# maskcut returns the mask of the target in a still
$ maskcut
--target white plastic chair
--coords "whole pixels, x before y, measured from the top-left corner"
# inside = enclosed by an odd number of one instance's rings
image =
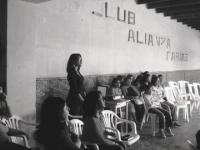
[[[174,91],[172,87],[165,87],[165,91],[168,102],[169,102],[174,105],[177,110],[176,113],[177,119],[179,116],[179,110],[182,109],[183,109],[184,113],[184,118],[188,123],[189,121],[188,108],[187,104],[182,101],[183,100],[177,99],[177,98],[174,93]]]
[[[2,119],[2,123],[3,121],[7,127],[10,128],[16,129],[18,130],[22,130],[21,126],[20,125],[21,123],[25,123],[25,121],[24,121],[18,116],[13,116],[7,119],[3,118],[5,119]],[[22,144],[23,141],[24,144],[23,145],[27,147],[28,148],[30,148],[28,141],[28,140],[27,136],[23,135],[20,135],[20,137],[15,136],[11,136],[11,140],[13,143]],[[29,123],[32,125],[35,125],[33,124]],[[28,122],[27,124],[29,124]]]
[[[70,130],[74,132],[76,135],[81,136],[82,135],[82,131],[84,123],[80,120],[78,119],[73,119],[71,120],[70,121]]]
[[[188,99],[188,97],[191,97],[189,90],[189,85],[188,87],[189,83],[188,81],[180,80],[182,81],[178,81],[178,85],[180,90],[180,94],[183,95],[185,95],[186,99]]]
[[[168,85],[171,87],[176,86],[178,86],[178,83],[174,81],[168,81]]]
[[[80,120],[78,119],[72,119],[72,121],[71,119],[69,124],[70,126],[70,130],[77,135],[80,136],[82,135],[82,131],[84,123]],[[84,144],[92,146],[94,149],[95,150],[99,150],[99,148],[97,144],[87,142],[83,142]]]
[[[200,97],[198,93],[198,87],[194,84],[188,84],[189,88],[190,96],[191,94],[191,99],[189,100],[191,100],[193,105],[191,106],[192,108],[191,107],[192,110],[195,109],[198,111],[198,109],[200,102]]]
[[[195,95],[200,98],[200,83],[193,83],[195,92]],[[199,112],[200,103],[199,101],[196,106],[196,108]]]
[[[118,133],[117,138],[120,141],[122,141],[129,146],[133,144],[139,140],[140,138],[141,137],[137,134],[136,125],[133,121],[131,121],[124,119],[119,118],[113,111],[108,110],[104,110],[103,112],[102,110],[103,120],[103,121],[105,125],[105,127],[114,129]],[[120,123],[121,125],[124,124],[124,123],[129,125],[131,130],[132,131],[128,131],[128,129],[120,131],[117,128],[117,127]],[[122,140],[121,136],[122,137],[126,135],[130,135],[130,137],[127,141],[123,140]],[[127,125],[126,127],[128,127]]]

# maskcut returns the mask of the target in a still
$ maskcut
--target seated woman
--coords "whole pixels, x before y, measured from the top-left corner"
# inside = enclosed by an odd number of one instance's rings
[[[122,92],[125,98],[130,99],[131,101],[134,105],[136,112],[136,117],[139,124],[141,124],[145,114],[145,109],[143,97],[141,96],[141,92],[139,90],[139,81],[136,83],[138,83],[137,86],[135,82],[134,86],[130,85],[132,84],[132,80],[133,80],[131,75],[129,75],[125,78],[124,83],[124,84],[121,89],[122,89]]]
[[[119,79],[120,78],[114,78],[110,87],[109,88],[107,93],[107,97],[113,100],[114,99],[117,97],[121,98],[124,97],[122,93],[122,91],[120,87],[121,87],[121,83]],[[129,117],[128,115],[129,120],[131,120],[137,122],[137,120],[135,114],[135,108],[133,104],[131,103],[129,103],[128,105],[129,109],[128,107],[129,113],[128,111]]]
[[[174,135],[171,130],[172,124],[171,116],[170,115],[168,111],[164,110],[161,106],[160,102],[156,97],[152,96],[151,89],[151,88],[152,87],[148,86],[145,91],[144,95],[144,99],[147,111],[149,112],[147,113],[152,113],[158,115],[159,119],[159,125],[160,133],[162,138],[166,138],[165,131],[165,127],[167,131],[169,135],[170,136],[174,136]]]
[[[58,97],[49,97],[43,102],[40,115],[40,123],[35,133],[35,137],[36,141],[40,144],[47,150],[57,150],[55,149],[62,150],[80,150],[72,141],[70,131],[66,123],[68,122],[68,116],[69,112],[64,100]]]
[[[123,97],[122,92],[120,87],[121,85],[120,79],[116,78],[114,78],[112,82],[110,88],[109,86],[108,90],[106,94],[106,98],[107,96],[108,98],[113,100],[114,99],[118,97],[121,98]]]
[[[29,148],[27,148],[17,144],[13,143],[10,142],[10,137],[8,136],[17,136],[26,135],[27,134],[22,131],[10,128],[7,127],[1,120],[1,119],[5,118],[6,119],[12,116],[11,115],[11,114],[8,106],[6,101],[6,97],[5,94],[1,93],[0,92],[0,150],[1,148],[4,149],[8,149],[12,150],[17,149],[21,150],[25,149],[25,150]]]
[[[101,115],[100,114],[102,110],[103,110],[105,106],[101,92],[97,91],[93,91],[89,93],[88,93],[84,102],[83,105],[84,122],[82,140],[88,142],[96,143],[99,145],[100,149],[101,150],[121,150],[123,149],[121,145],[120,147],[119,144],[122,145],[124,144],[117,141],[112,141],[106,138],[106,133],[105,126],[103,122],[100,118]]]
[[[162,87],[158,76],[154,75],[152,75],[151,83],[152,87],[152,95],[158,98],[160,101],[162,108],[168,111],[170,114],[172,118],[173,125],[174,127],[178,127],[181,125],[179,124],[178,123],[178,118],[177,120],[176,110],[175,106],[166,100],[164,90]]]

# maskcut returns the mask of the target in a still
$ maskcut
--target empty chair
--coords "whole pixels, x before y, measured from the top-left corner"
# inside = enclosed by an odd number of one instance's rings
[[[189,88],[190,96],[191,94],[190,100],[191,100],[193,104],[192,107],[192,111],[194,109],[198,110],[198,109],[200,102],[200,96],[198,92],[198,85],[194,84],[188,84]]]
[[[168,81],[168,83],[170,87],[174,86],[178,86],[178,83],[174,81]]]
[[[111,128],[115,130],[119,133],[117,139],[120,141],[122,141],[129,146],[133,144],[139,140],[140,136],[137,134],[136,125],[133,121],[131,121],[119,118],[115,113],[109,110],[104,110],[103,112],[102,110],[103,120],[106,127]],[[124,123],[129,125],[127,126],[131,126],[130,127],[129,131],[128,129],[119,131],[118,129],[118,125],[123,124]],[[123,139],[126,137],[128,137],[127,139]]]
[[[189,96],[190,97],[191,96],[189,90],[189,85],[188,87],[189,83],[188,81],[180,80],[182,81],[178,81],[178,85],[180,90],[180,94],[183,95],[185,95],[185,97],[187,100]]]
[[[176,97],[174,91],[172,87],[165,87],[165,91],[166,95],[168,101],[174,105],[175,105],[175,106],[177,110],[177,119],[179,116],[179,110],[182,109],[183,109],[184,113],[184,119],[189,122],[188,108],[186,103],[183,102],[180,98]]]
[[[188,94],[184,95],[186,94],[181,94],[180,90],[178,86],[174,86],[172,87],[174,95],[176,99],[177,100],[181,103],[185,103],[188,107],[188,111],[190,116],[192,115],[192,113],[194,106],[193,100],[191,100],[190,96],[186,95]]]

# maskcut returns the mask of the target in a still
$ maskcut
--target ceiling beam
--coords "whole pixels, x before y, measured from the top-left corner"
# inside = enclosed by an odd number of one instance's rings
[[[183,18],[192,17],[198,17],[196,16],[200,17],[200,10],[199,12],[187,13],[186,13],[172,14],[168,16],[179,18]],[[165,14],[164,13],[164,15],[165,15]]]
[[[200,15],[194,14],[192,15],[183,15],[175,16],[171,16],[171,19],[200,19]]]
[[[135,0],[137,4],[144,4],[154,2],[165,1],[167,0]]]
[[[164,16],[174,16],[181,15],[190,14],[199,13],[200,11],[200,9],[196,9],[196,10],[183,11],[177,12],[164,12]]]
[[[187,6],[195,4],[200,4],[200,1],[198,0],[180,0],[182,1],[178,0],[170,0],[166,1],[159,1],[148,3],[147,4],[147,8],[167,8],[172,7],[183,6]]]
[[[190,18],[192,19],[177,19],[177,21],[182,22],[186,21],[187,22],[200,22],[200,18],[196,19],[194,19]]]
[[[162,12],[174,12],[189,11],[193,11],[198,9],[199,11],[200,7],[200,4],[192,4],[194,5],[184,6],[171,7],[167,8],[156,8],[156,11],[157,13]]]

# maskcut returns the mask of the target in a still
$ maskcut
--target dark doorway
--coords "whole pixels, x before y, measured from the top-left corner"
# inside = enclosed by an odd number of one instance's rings
[[[7,93],[7,0],[0,0],[0,86],[3,87],[4,92]]]

